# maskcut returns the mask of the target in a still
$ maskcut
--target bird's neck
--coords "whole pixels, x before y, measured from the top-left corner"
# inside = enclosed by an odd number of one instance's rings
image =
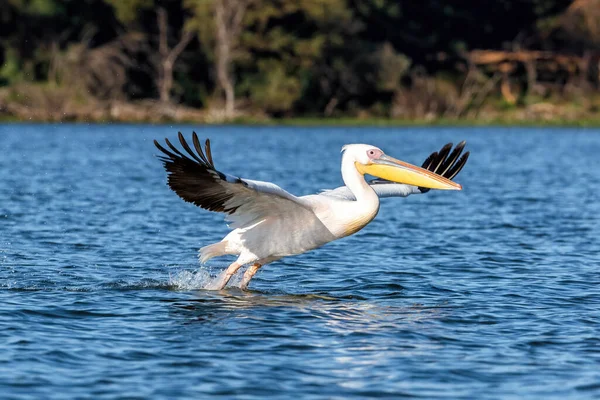
[[[351,157],[345,156],[342,159],[341,171],[343,180],[345,184],[355,196],[356,200],[347,200],[333,199],[329,202],[329,206],[326,211],[321,213],[319,217],[332,234],[339,238],[353,234],[364,227],[376,216],[379,209],[379,199],[376,193],[366,182],[363,175],[359,173]]]
[[[357,205],[366,212],[372,212],[374,217],[379,209],[379,198],[375,192],[366,181],[363,174],[358,171],[353,160],[349,157],[343,157],[341,171],[343,180],[345,184],[355,196]]]

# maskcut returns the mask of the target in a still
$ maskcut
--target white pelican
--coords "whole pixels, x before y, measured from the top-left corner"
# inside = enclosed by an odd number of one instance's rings
[[[250,280],[262,266],[284,257],[303,253],[357,232],[369,223],[378,213],[381,197],[404,197],[410,194],[425,193],[430,189],[461,190],[461,185],[451,181],[466,163],[469,153],[460,156],[466,142],[459,143],[450,155],[451,143],[429,156],[421,168],[390,157],[377,147],[365,144],[349,144],[342,147],[341,173],[345,186],[318,194],[296,197],[272,183],[239,178],[217,171],[212,158],[210,142],[207,138],[204,152],[194,131],[192,138],[195,153],[179,132],[179,140],[186,154],[179,150],[165,138],[169,151],[154,140],[155,145],[164,155],[159,156],[168,174],[168,185],[184,200],[208,210],[226,213],[232,231],[219,242],[200,248],[199,261],[203,263],[214,257],[225,255],[239,256],[214,283],[210,289],[222,290],[234,274],[244,265],[251,264],[242,277],[241,288],[245,290]],[[365,173],[381,178],[367,182],[364,177]]]

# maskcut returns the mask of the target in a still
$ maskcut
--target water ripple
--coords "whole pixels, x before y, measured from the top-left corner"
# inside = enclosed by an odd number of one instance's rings
[[[308,193],[341,184],[338,157],[322,157],[351,142],[372,142],[393,155],[416,164],[440,144],[465,138],[473,155],[459,179],[465,191],[385,200],[374,223],[357,234],[298,257],[284,259],[262,269],[247,292],[239,289],[241,272],[223,292],[204,290],[227,265],[227,260],[197,266],[197,248],[220,239],[228,232],[221,216],[199,211],[170,192],[151,140],[195,127],[96,125],[2,125],[0,172],[0,305],[0,388],[4,398],[201,398],[212,397],[259,399],[293,393],[300,398],[597,398],[600,394],[600,339],[600,276],[600,207],[595,190],[600,184],[599,170],[582,166],[595,165],[600,148],[600,131],[481,128],[409,128],[397,129],[224,127],[204,127],[203,132],[214,140],[214,157],[223,170],[257,179],[272,180],[294,193]],[[323,151],[304,151],[306,142]],[[271,164],[273,153],[286,162]],[[255,149],[249,163],[247,148]]]

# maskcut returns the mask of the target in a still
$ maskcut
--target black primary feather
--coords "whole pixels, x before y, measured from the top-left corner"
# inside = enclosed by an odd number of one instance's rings
[[[206,140],[204,152],[201,146],[195,131],[192,136],[192,142],[196,151],[195,153],[180,132],[178,136],[181,145],[188,155],[179,150],[166,138],[165,141],[170,150],[166,149],[155,140],[153,144],[164,154],[159,156],[168,174],[168,186],[184,200],[207,210],[220,212],[233,213],[238,207],[227,207],[225,203],[232,198],[233,194],[229,192],[220,184],[228,178],[214,168],[210,146],[210,141]],[[237,178],[240,183],[244,182]]]
[[[422,168],[427,169],[428,169],[432,162],[437,156],[439,154],[436,152],[434,152],[429,156],[427,158],[422,165]]]
[[[443,164],[453,145],[452,143],[449,143],[442,147],[443,148],[439,151],[438,155],[435,160],[430,166],[428,169],[432,172],[437,173],[439,174],[440,166]]]
[[[464,166],[471,152],[466,152],[463,156],[459,158],[466,144],[466,141],[461,141],[450,154],[452,143],[447,144],[438,152],[432,153],[425,161],[422,166],[424,168],[440,175],[447,179],[452,180],[460,171]],[[419,187],[418,189],[423,193],[427,193],[430,189],[429,188]]]
[[[437,171],[435,172],[443,176],[449,169],[460,155],[466,144],[466,141],[461,141],[460,143],[456,145],[456,146],[452,152],[441,165]]]
[[[210,164],[214,169],[215,166],[213,160],[211,151],[210,140],[208,139],[206,139],[205,143],[205,147],[206,155]]]

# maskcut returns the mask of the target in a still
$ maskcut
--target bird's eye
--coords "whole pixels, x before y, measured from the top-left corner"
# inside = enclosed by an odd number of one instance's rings
[[[368,158],[372,160],[378,159],[383,153],[382,151],[376,148],[373,148],[366,151]]]

